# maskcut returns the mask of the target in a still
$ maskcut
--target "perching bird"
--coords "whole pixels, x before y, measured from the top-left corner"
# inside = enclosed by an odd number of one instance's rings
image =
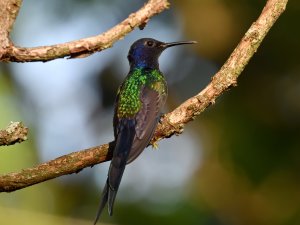
[[[163,51],[169,47],[185,44],[193,44],[197,42],[193,41],[177,42],[165,43],[149,38],[142,38],[133,43],[129,51],[128,58],[130,66],[130,70],[125,80],[119,88],[115,104],[115,110],[113,122],[114,126],[115,145],[106,183],[103,191],[101,200],[94,224],[96,224],[107,202],[109,215],[113,214],[113,207],[116,196],[126,164],[130,163],[137,158],[149,143],[160,117],[161,109],[166,100],[167,94],[167,85],[164,77],[159,68],[158,58]]]

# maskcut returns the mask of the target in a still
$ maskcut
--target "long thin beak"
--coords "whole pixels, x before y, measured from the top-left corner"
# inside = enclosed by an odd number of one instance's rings
[[[179,42],[175,42],[165,43],[162,45],[165,49],[166,48],[178,45],[191,44],[195,44],[198,42],[196,41],[181,41]]]

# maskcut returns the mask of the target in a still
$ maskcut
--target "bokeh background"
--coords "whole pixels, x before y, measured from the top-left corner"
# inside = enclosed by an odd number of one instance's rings
[[[115,206],[114,217],[109,217],[105,211],[101,222],[120,225],[149,224],[177,225],[181,224],[218,225],[300,225],[300,65],[299,61],[300,41],[299,19],[300,1],[290,1],[286,11],[272,29],[238,81],[238,86],[225,93],[208,109],[194,121],[187,125],[183,134],[160,142],[158,150],[147,149],[136,161],[127,166]],[[152,19],[143,31],[136,30],[117,43],[112,48],[83,59],[61,59],[46,63],[0,64],[0,127],[4,128],[11,121],[23,121],[30,129],[30,139],[24,143],[0,148],[0,173],[3,174],[20,170],[71,152],[108,142],[113,139],[112,122],[114,97],[117,88],[128,72],[127,52],[132,42],[141,37],[152,37],[163,41],[198,40],[198,45],[174,48],[164,52],[160,59],[161,69],[167,77],[170,93],[164,112],[168,112],[207,85],[213,75],[225,61],[253,21],[258,17],[266,1],[252,0],[189,0],[185,1],[173,0],[170,9]],[[106,178],[108,162],[84,170],[78,174],[66,176],[11,193],[0,193],[0,224],[58,224],[92,224]],[[39,1],[25,0],[15,25],[12,37],[16,44],[27,47],[60,43],[101,33],[125,18],[144,4],[141,0],[124,1],[120,0],[87,1],[65,0]]]

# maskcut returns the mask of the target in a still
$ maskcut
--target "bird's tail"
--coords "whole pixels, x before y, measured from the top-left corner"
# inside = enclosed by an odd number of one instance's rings
[[[96,225],[97,221],[98,221],[101,214],[108,200],[108,194],[109,192],[108,188],[109,190],[108,183],[108,178],[105,186],[106,187],[104,187],[100,203],[98,209],[95,220],[94,221],[94,225]]]
[[[127,121],[122,121],[122,125],[116,140],[116,143],[108,174],[108,177],[102,194],[102,198],[99,207],[95,220],[94,225],[96,224],[107,202],[108,204],[108,210],[110,217],[113,213],[113,207],[117,192],[123,175],[129,154],[132,146],[135,133],[135,122],[132,120],[125,120]]]

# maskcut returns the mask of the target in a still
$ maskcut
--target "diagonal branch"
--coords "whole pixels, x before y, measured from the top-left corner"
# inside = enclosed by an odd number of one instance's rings
[[[211,104],[214,104],[217,97],[218,97],[231,86],[236,86],[238,77],[242,72],[258,48],[270,29],[274,24],[278,18],[285,10],[288,0],[268,0],[258,19],[250,27],[238,45],[231,54],[225,63],[217,73],[212,77],[212,81],[199,93],[186,101],[169,114],[165,115],[167,122],[157,128],[153,140],[156,141],[166,137],[172,136],[174,134],[178,134],[182,133],[184,125],[194,119]]]
[[[257,50],[262,41],[270,29],[274,24],[278,18],[284,11],[288,0],[268,0],[259,18],[253,23],[229,58],[217,74],[214,75],[210,84],[197,95],[187,100],[173,111],[165,115],[161,123],[157,128],[151,143],[173,135],[182,133],[185,124],[191,121],[211,104],[215,102],[216,98],[226,91],[230,87],[236,85],[238,77],[244,69],[250,59]],[[6,175],[0,176],[0,192],[9,192],[27,187],[31,185],[45,181],[60,176],[77,172],[85,168],[111,159],[111,154],[113,147],[113,143],[111,143],[73,153],[58,158],[29,169],[25,169],[17,173],[11,173]]]
[[[149,0],[141,9],[134,13],[130,14],[128,18],[124,20],[120,23],[109,30],[96,36],[81,39],[65,43],[47,46],[43,46],[30,48],[18,47],[12,44],[1,53],[1,45],[0,48],[0,61],[13,62],[23,62],[42,61],[44,62],[65,57],[74,58],[85,57],[96,52],[112,47],[113,43],[121,39],[137,27],[143,28],[151,17],[163,11],[169,7],[169,4],[167,0]]]

